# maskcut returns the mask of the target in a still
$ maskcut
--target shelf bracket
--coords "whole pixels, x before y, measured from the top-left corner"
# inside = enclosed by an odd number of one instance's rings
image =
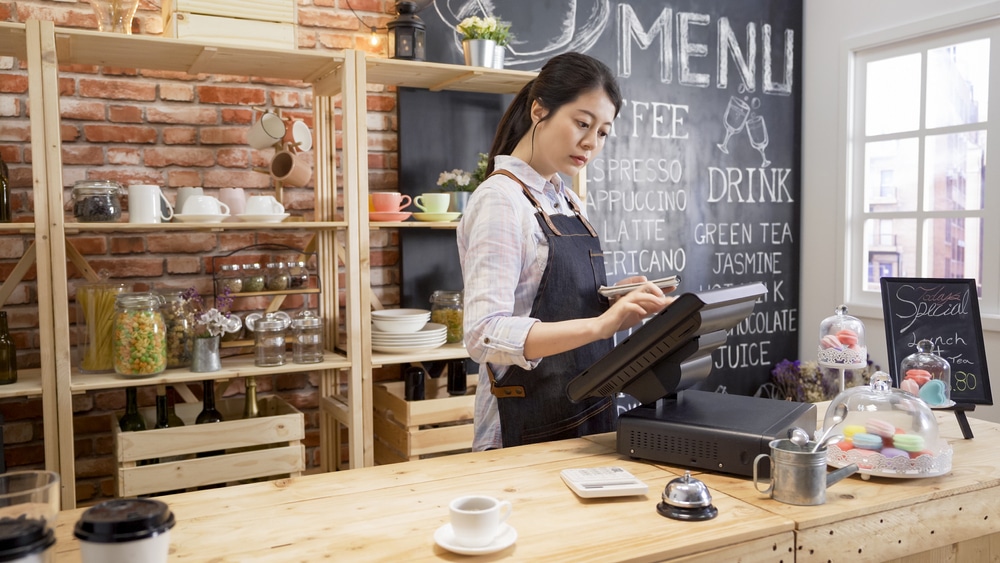
[[[431,91],[436,92],[444,90],[453,84],[465,82],[471,79],[484,75],[484,71],[471,71],[451,78],[434,85],[428,88]]]
[[[35,242],[32,241],[22,257],[15,266],[7,278],[0,287],[0,305],[5,304],[12,293],[34,263],[36,258],[36,249]]]
[[[191,65],[187,71],[189,74],[196,75],[202,73],[201,69],[211,61],[218,52],[218,49],[214,47],[204,47]]]
[[[70,261],[73,263],[87,281],[92,282],[96,282],[100,281],[100,277],[93,269],[79,251],[73,246],[68,238],[65,240],[66,253]]]

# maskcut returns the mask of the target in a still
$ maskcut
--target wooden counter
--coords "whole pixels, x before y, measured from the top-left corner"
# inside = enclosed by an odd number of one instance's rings
[[[614,434],[486,452],[474,453],[163,497],[178,518],[171,539],[171,561],[441,561],[466,560],[435,545],[432,533],[447,521],[449,499],[467,493],[485,493],[512,501],[514,510],[509,522],[519,533],[515,545],[479,560],[572,561],[785,561],[882,561],[933,550],[953,554],[948,560],[969,561],[992,560],[1000,551],[1000,455],[1000,425],[973,420],[974,440],[963,440],[951,413],[939,413],[943,435],[954,445],[954,470],[947,476],[926,479],[848,478],[830,488],[825,506],[799,507],[778,503],[756,492],[750,480],[706,473],[696,474],[709,485],[720,516],[706,522],[681,522],[662,517],[654,510],[664,486],[685,469],[631,460],[614,453]],[[650,485],[647,496],[612,499],[579,499],[560,481],[561,469],[619,464]],[[84,509],[61,512],[57,525],[56,561],[81,561],[72,528]]]

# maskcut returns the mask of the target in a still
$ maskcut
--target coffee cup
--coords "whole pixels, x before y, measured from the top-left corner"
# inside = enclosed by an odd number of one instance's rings
[[[269,195],[258,195],[249,197],[246,202],[245,209],[245,213],[249,215],[277,215],[285,213],[285,207],[274,197]]]
[[[447,212],[451,201],[451,196],[447,193],[426,193],[417,196],[413,201],[414,205],[426,213],[443,213]]]
[[[230,210],[229,206],[221,202],[216,197],[205,195],[191,195],[186,199],[182,210],[184,215],[230,215]]]
[[[482,495],[470,495],[453,499],[449,505],[450,519],[455,542],[466,547],[484,547],[493,542],[500,534],[502,526],[512,513],[512,504],[508,501],[502,501],[493,497]]]
[[[173,209],[179,213],[183,213],[184,205],[185,201],[192,195],[203,195],[203,187],[181,187],[177,189],[177,193]]]
[[[396,213],[401,211],[411,204],[412,198],[408,195],[402,194],[398,192],[377,192],[371,194],[372,205],[375,211],[385,213],[387,212]]]
[[[82,563],[167,563],[170,545],[170,530],[175,524],[175,517],[166,504],[155,499],[117,499],[102,502],[87,509],[76,523],[73,534],[79,540]]]
[[[170,220],[173,216],[173,209],[162,192],[158,185],[142,184],[128,186],[128,198],[129,222],[142,224],[159,223]]]
[[[286,186],[301,187],[306,185],[312,176],[312,168],[309,162],[299,154],[294,153],[289,150],[283,150],[275,153],[272,158],[270,166],[270,173],[275,180],[283,182]]]
[[[247,143],[252,147],[256,149],[264,149],[272,146],[282,140],[286,133],[286,126],[282,118],[275,113],[271,112],[262,112],[259,117],[251,126],[247,134]]]
[[[221,188],[219,191],[219,201],[229,206],[230,212],[234,217],[230,217],[227,221],[236,221],[236,215],[244,214],[247,198],[243,188]]]

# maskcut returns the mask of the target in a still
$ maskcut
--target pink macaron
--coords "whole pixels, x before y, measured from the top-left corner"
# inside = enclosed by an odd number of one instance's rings
[[[858,337],[857,333],[852,330],[848,329],[842,329],[836,333],[836,338],[843,344],[847,346],[854,346],[858,344]]]
[[[865,426],[866,432],[885,438],[890,438],[896,434],[896,429],[894,425],[886,421],[872,418],[866,421]]]
[[[822,338],[820,342],[820,346],[825,349],[843,350],[845,347],[836,336],[832,335],[827,335]]]

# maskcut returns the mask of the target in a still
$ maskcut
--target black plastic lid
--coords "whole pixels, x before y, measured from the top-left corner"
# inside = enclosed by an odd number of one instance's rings
[[[164,502],[150,499],[117,499],[100,503],[86,510],[76,524],[73,535],[80,540],[96,543],[121,543],[144,539],[164,533],[175,525],[175,517]]]
[[[55,543],[54,533],[51,529],[47,528],[44,520],[38,519],[30,519],[23,516],[17,518],[0,518],[0,562],[12,561],[44,551]]]

